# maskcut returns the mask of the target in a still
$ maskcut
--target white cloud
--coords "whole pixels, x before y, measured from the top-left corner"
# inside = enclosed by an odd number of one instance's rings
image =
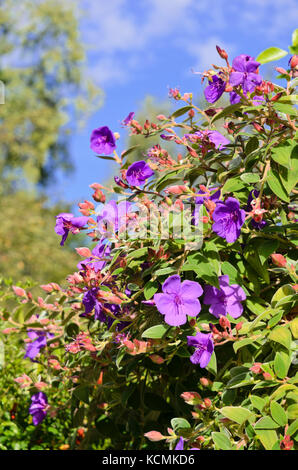
[[[157,57],[159,44],[168,42],[169,47],[177,48],[177,52],[186,52],[190,57],[190,67],[202,69],[218,59],[215,47],[216,43],[225,48],[233,55],[239,35],[249,38],[254,34],[259,34],[278,45],[280,40],[293,24],[293,30],[298,20],[298,12],[296,0],[240,0],[217,0],[212,2],[208,0],[80,0],[83,8],[82,30],[83,38],[89,49],[90,72],[95,80],[102,85],[106,86],[127,81],[135,72],[147,66],[149,56],[152,63]],[[226,44],[222,39],[228,35],[231,39],[231,30],[235,37]]]

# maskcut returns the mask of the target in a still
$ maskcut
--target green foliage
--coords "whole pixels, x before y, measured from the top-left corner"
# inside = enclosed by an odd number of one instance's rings
[[[81,114],[88,102],[88,112],[92,112],[91,101],[98,107],[100,104],[98,91],[90,81],[85,81],[83,70],[84,51],[80,41],[75,2],[68,1],[46,0],[39,2],[24,0],[21,5],[11,0],[1,2],[0,9],[1,52],[0,79],[5,85],[5,104],[0,106],[0,174],[9,182],[24,179],[34,183],[46,183],[58,167],[68,171],[72,166],[68,151],[68,140],[70,131],[74,129],[73,120],[69,122],[70,113],[74,114],[74,109],[78,106]]]

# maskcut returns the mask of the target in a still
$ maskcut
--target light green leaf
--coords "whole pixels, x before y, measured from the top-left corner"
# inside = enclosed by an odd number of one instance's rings
[[[161,324],[160,325],[156,325],[151,327],[143,332],[142,335],[143,338],[159,339],[163,337],[165,333],[169,330],[169,326]]]
[[[280,404],[275,401],[272,401],[270,405],[270,407],[271,415],[274,420],[279,425],[283,427],[287,424],[288,418],[287,420],[287,415],[283,408]]]
[[[186,419],[182,418],[173,418],[171,421],[171,425],[175,433],[180,430],[192,428],[191,427],[189,423]]]
[[[247,409],[239,406],[239,407],[228,406],[221,409],[220,412],[227,418],[238,423],[240,425],[242,425],[248,419],[251,423],[255,418],[255,414]]]
[[[225,450],[231,450],[231,443],[229,439],[225,433],[223,432],[212,432],[212,438],[214,443],[218,449]]]
[[[272,449],[278,440],[277,434],[275,430],[258,430],[257,432],[257,436],[260,440],[262,444],[266,450],[272,450]]]
[[[292,339],[291,334],[288,328],[283,326],[277,326],[271,332],[269,336],[269,339],[283,345],[285,348],[290,349]]]
[[[266,416],[261,418],[256,422],[256,423],[254,427],[256,429],[275,429],[279,427],[279,423],[278,425],[271,417],[267,416]]]
[[[290,357],[286,352],[282,351],[278,351],[275,356],[274,361],[274,369],[275,373],[280,379],[284,379],[287,375],[291,362]]]
[[[284,57],[288,54],[288,52],[279,48],[275,47],[271,47],[261,52],[256,59],[256,61],[261,63],[262,64],[278,60]]]

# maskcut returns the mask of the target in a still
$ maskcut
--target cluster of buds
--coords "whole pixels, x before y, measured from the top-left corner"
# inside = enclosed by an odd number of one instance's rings
[[[76,354],[81,351],[85,350],[92,351],[90,352],[96,351],[96,349],[92,343],[91,339],[90,338],[85,332],[80,332],[76,337],[74,341],[70,343],[65,346],[66,351],[71,353]]]
[[[127,338],[126,338],[121,341],[121,346],[125,346],[126,348],[126,352],[130,355],[134,356],[135,355],[146,353],[150,349],[152,345],[150,341],[140,341],[136,339],[132,341]]]
[[[147,152],[147,154],[151,161],[158,164],[163,166],[170,167],[176,164],[175,160],[172,159],[167,151],[167,150],[164,149],[158,144],[154,146]]]
[[[94,204],[91,202],[87,200],[86,199],[83,203],[79,203],[78,205],[80,209],[79,210],[83,216],[90,216],[92,211],[94,210]]]
[[[255,374],[262,374],[264,379],[269,381],[273,379],[272,375],[270,373],[263,370],[263,364],[261,363],[257,362],[252,365],[249,370],[253,372]]]
[[[97,202],[105,203],[106,198],[102,191],[101,191],[103,188],[103,186],[98,183],[94,183],[88,186],[92,189],[94,189],[94,193],[92,195],[93,199]]]

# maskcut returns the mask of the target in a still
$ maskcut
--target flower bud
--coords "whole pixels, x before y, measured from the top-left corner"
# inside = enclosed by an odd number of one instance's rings
[[[189,109],[188,115],[191,119],[192,118],[195,116],[195,112],[192,108],[190,111]]]
[[[17,286],[12,286],[13,289],[16,295],[22,297],[27,297],[26,291],[23,289]]]
[[[217,51],[221,58],[224,58],[222,59],[227,60],[228,56],[227,52],[223,49],[222,49],[218,46],[216,44],[216,47]]]
[[[274,252],[271,256],[273,262],[276,266],[281,267],[285,267],[287,265],[287,261],[283,255],[275,253]]]
[[[168,119],[165,115],[161,114],[156,117],[156,118],[161,121],[168,120]]]
[[[220,316],[219,323],[222,328],[230,328],[231,326],[230,321],[224,316]]]
[[[238,322],[240,323],[237,323],[235,327],[237,332],[240,331],[243,325],[243,322]]]
[[[209,379],[205,377],[201,377],[200,380],[201,385],[204,387],[208,387],[209,385]]]
[[[91,252],[89,248],[85,247],[77,247],[79,248],[75,248],[77,253],[81,256],[86,258],[91,256]]]
[[[289,64],[292,69],[296,68],[298,65],[298,55],[295,55],[291,57],[289,61]]]
[[[210,399],[208,398],[206,398],[203,400],[206,408],[210,408],[212,405],[212,403]]]
[[[156,442],[165,439],[165,438],[160,432],[156,431],[150,431],[144,434],[144,436],[148,438],[151,441]]]

